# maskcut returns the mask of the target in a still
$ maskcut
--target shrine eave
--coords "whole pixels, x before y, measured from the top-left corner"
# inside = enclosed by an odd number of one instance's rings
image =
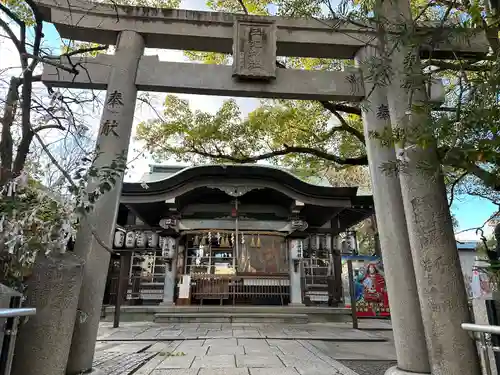
[[[252,165],[207,165],[187,168],[165,179],[158,181],[145,183],[123,183],[121,202],[125,204],[130,203],[148,203],[164,201],[175,198],[194,189],[206,187],[221,188],[233,188],[258,189],[269,188],[280,192],[292,198],[308,204],[329,207],[351,207],[353,201],[357,199],[357,187],[333,187],[314,185],[305,182],[285,171],[276,168]]]

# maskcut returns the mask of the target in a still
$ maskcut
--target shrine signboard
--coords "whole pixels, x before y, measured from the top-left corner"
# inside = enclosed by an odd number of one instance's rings
[[[251,21],[242,19],[243,20],[236,20],[234,24],[233,51],[233,77],[245,80],[246,79],[268,81],[276,78],[276,27],[274,22]]]

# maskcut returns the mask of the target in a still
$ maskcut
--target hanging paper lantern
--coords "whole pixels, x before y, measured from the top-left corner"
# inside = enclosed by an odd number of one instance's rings
[[[158,245],[160,249],[163,249],[165,245],[166,238],[164,236],[160,236],[159,238],[159,242]]]
[[[258,233],[257,238],[257,248],[260,248],[261,247],[261,243],[260,236]]]
[[[140,248],[145,248],[147,243],[146,237],[145,233],[141,231],[137,231],[136,234],[136,246]]]
[[[165,237],[161,248],[163,257],[171,258],[170,238],[169,237]]]
[[[156,248],[158,247],[159,239],[158,233],[154,232],[149,232],[147,235],[147,243],[149,248]]]
[[[117,230],[114,235],[113,246],[116,248],[121,248],[124,246],[125,240],[125,234],[123,231],[119,230]]]
[[[127,232],[125,238],[125,247],[128,248],[135,248],[136,238],[135,232],[131,231],[129,232]]]

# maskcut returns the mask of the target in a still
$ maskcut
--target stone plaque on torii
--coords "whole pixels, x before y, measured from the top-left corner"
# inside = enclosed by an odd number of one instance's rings
[[[371,25],[353,25],[337,19],[326,20],[244,16],[233,14],[111,5],[80,0],[36,0],[45,21],[54,23],[62,38],[117,46],[115,55],[101,55],[72,60],[80,74],[76,75],[44,63],[42,81],[49,86],[108,90],[98,140],[101,153],[93,166],[97,167],[108,165],[119,154],[127,154],[130,138],[137,90],[179,93],[270,98],[359,102],[365,99],[365,92],[372,92],[373,84],[363,78],[363,58],[372,56],[369,47],[377,36]],[[382,147],[366,135],[366,145],[373,183],[376,211],[391,220],[380,220],[381,243],[388,245],[383,251],[385,268],[393,271],[386,274],[390,297],[397,296],[392,319],[398,351],[398,366],[411,373],[430,373],[412,261],[409,255],[408,235],[398,179],[382,174],[379,163],[395,160],[394,150]],[[87,321],[75,325],[68,369],[69,375],[85,372],[91,369],[109,258],[109,254],[101,249],[82,225],[74,251],[87,259],[79,309],[88,313]],[[464,56],[485,57],[489,46],[483,34],[475,34],[466,43],[459,37],[434,45],[420,45],[420,53],[426,57],[431,50],[433,59],[446,59]],[[226,53],[233,53],[233,66],[164,62],[153,56],[143,56],[144,47]],[[275,56],[357,59],[359,67],[346,71],[312,71],[276,69]],[[115,188],[98,201],[92,216],[101,237],[108,240],[114,231],[120,196],[121,180]],[[391,126],[392,118],[376,116],[379,112],[363,110],[365,134]],[[375,88],[370,104],[387,109],[382,113],[388,113],[387,94],[383,89]]]
[[[234,24],[233,51],[233,76],[242,79],[252,79],[266,81],[276,78],[276,27],[274,22],[251,21],[251,19],[237,19]]]

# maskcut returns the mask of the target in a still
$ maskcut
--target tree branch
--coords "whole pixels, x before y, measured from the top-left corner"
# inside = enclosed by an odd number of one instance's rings
[[[77,189],[79,189],[69,174],[59,163],[51,153],[41,138],[36,132],[32,132],[51,161],[59,170],[71,186]],[[93,236],[101,247],[112,254],[114,253],[114,250],[109,247],[99,236],[95,227],[91,224],[89,220],[84,220],[85,224],[88,225]],[[87,218],[85,211],[83,215]]]
[[[329,102],[321,102],[324,108],[330,111],[334,110],[346,113],[353,114],[361,116],[361,109],[358,107],[354,107],[342,104],[335,103]]]
[[[73,67],[70,68],[60,63],[55,62],[50,59],[48,59],[28,53],[22,53],[22,57],[27,57],[55,67],[62,70],[66,71],[75,75],[79,73],[79,71]]]
[[[459,150],[455,149],[447,149],[443,148],[439,150],[439,154],[442,164],[447,165],[464,170],[480,179],[484,184],[490,188],[495,191],[500,191],[500,177],[495,174],[488,171],[480,167],[474,162],[467,160],[465,156]]]
[[[450,200],[448,206],[450,209],[453,203],[454,199],[454,197],[455,189],[459,182],[468,175],[468,171],[466,171],[457,178],[452,184],[450,190]]]
[[[25,23],[13,12],[11,10],[1,3],[0,4],[0,10],[4,12],[7,16],[15,22],[22,28],[26,27],[25,26]]]
[[[100,46],[85,48],[80,49],[62,54],[61,53],[60,57],[70,57],[78,54],[82,54],[100,51],[105,50],[106,50],[110,47],[107,45],[100,45]]]
[[[352,127],[345,120],[338,112],[339,111],[354,114],[361,115],[361,110],[362,109],[341,104],[337,104],[326,101],[318,101],[322,106],[336,116],[339,120],[341,124],[340,129],[345,131],[356,137],[361,143],[365,144],[365,139],[363,133]],[[288,69],[285,65],[279,61],[276,61],[276,67],[283,69]],[[333,132],[337,131],[339,129],[335,129]]]
[[[9,26],[7,22],[0,18],[0,27],[6,32],[8,36],[14,44],[16,48],[20,54],[24,53],[25,51],[23,44],[21,42],[16,36],[12,30]]]
[[[279,156],[283,156],[291,153],[304,154],[308,154],[343,165],[367,165],[368,163],[367,156],[363,156],[354,158],[343,158],[315,148],[308,147],[292,146],[284,145],[282,149],[254,156],[242,156],[240,157],[221,153],[215,154],[192,147],[191,151],[201,156],[217,159],[227,160],[231,162],[244,164],[247,163],[251,163]]]
[[[325,109],[329,110],[339,121],[341,125],[339,128],[349,133],[355,137],[363,144],[365,144],[365,138],[362,132],[361,132],[349,125],[345,119],[340,115],[332,104],[333,103],[327,102],[321,102],[321,103]]]
[[[238,1],[242,8],[245,14],[247,15],[249,14],[247,9],[245,5],[243,0],[238,0]]]
[[[58,125],[53,124],[51,125],[46,125],[40,126],[36,128],[33,129],[33,132],[37,133],[44,130],[53,129],[58,129],[63,131],[66,130],[63,126],[58,124]]]
[[[1,120],[2,128],[0,144],[0,186],[1,186],[10,179],[12,168],[13,142],[11,128],[15,118],[19,99],[19,95],[18,91],[21,84],[21,80],[15,77],[11,77],[6,99],[3,116]]]

